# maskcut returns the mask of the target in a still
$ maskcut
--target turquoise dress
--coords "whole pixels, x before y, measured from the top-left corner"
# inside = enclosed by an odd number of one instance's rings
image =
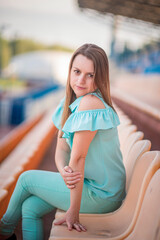
[[[72,150],[73,140],[75,132],[80,131],[88,130],[93,131],[98,130],[90,145],[88,151],[85,161],[84,182],[93,193],[101,198],[110,200],[111,201],[122,201],[125,196],[125,183],[126,179],[125,170],[123,163],[118,134],[117,127],[120,123],[117,113],[104,101],[100,92],[94,92],[92,93],[88,93],[96,96],[104,103],[105,107],[104,109],[96,109],[80,111],[78,110],[81,99],[85,96],[78,97],[69,107],[72,113],[71,113],[62,129],[60,125],[63,107],[65,96],[61,101],[55,111],[52,118],[54,125],[64,133],[62,137],[65,138],[71,150]]]

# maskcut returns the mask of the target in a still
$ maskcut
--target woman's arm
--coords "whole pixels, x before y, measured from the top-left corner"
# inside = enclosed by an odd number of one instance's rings
[[[72,152],[71,151],[71,156],[69,164],[73,171],[77,171],[81,172],[82,176],[83,176],[81,180],[76,184],[76,188],[71,190],[71,199],[70,208],[72,208],[76,209],[77,213],[79,213],[80,207],[82,190],[83,186],[84,176],[84,172],[85,160],[88,150],[89,146],[95,135],[97,131],[83,131],[79,132],[76,132],[74,136]]]
[[[84,226],[82,226],[79,222],[79,213],[80,209],[82,192],[84,179],[84,172],[85,160],[88,150],[89,146],[97,131],[79,131],[81,132],[77,132],[74,134],[73,145],[70,160],[69,165],[73,171],[74,172],[80,172],[83,176],[78,183],[77,183],[75,188],[70,190],[70,206],[68,210],[63,218],[54,222],[55,226],[63,223],[66,222],[69,230],[73,230],[71,229],[74,228],[78,231],[84,231],[86,230]]]
[[[74,171],[68,166],[70,157],[70,153],[71,153],[70,149],[64,138],[59,138],[60,131],[58,132],[57,143],[55,155],[55,161],[57,168],[65,182],[67,187],[70,189],[71,189],[75,188],[75,184],[79,181],[80,181],[81,177],[82,177],[80,172]]]
[[[92,131],[94,132],[88,131],[82,131],[80,132],[76,132],[74,136],[73,145],[69,166],[71,167],[73,171],[77,171],[81,172],[82,176],[83,176],[80,181],[76,184],[76,188],[72,189],[70,192],[70,205],[69,212],[71,215],[71,217],[69,217],[70,225],[70,229],[72,229],[72,227],[77,228],[75,229],[79,231],[83,230],[84,226],[82,226],[79,222],[79,213],[80,209],[82,192],[84,179],[84,174],[85,160],[88,150],[89,146],[95,135],[97,131]]]

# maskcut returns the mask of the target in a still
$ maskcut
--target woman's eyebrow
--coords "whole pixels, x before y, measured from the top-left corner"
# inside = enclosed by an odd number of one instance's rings
[[[79,70],[79,68],[73,66],[73,68],[75,68]]]
[[[82,71],[77,67],[73,66],[73,68],[78,69],[76,70]],[[87,74],[96,74],[93,72],[87,72]]]

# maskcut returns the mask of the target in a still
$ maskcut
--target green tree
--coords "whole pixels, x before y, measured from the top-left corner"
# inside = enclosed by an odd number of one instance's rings
[[[2,37],[0,34],[0,71],[5,67],[7,66],[11,56],[11,52],[9,44],[7,40],[3,38]]]

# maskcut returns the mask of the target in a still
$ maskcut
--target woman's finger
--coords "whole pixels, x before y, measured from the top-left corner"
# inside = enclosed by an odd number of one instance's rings
[[[73,224],[74,228],[79,232],[81,232],[81,229],[78,223],[74,223],[76,224]]]
[[[82,179],[78,178],[77,180],[69,181],[68,180],[66,181],[68,185],[72,185],[77,183]]]
[[[70,189],[71,189],[75,188],[75,185],[65,185]]]
[[[67,222],[68,230],[71,231],[72,229],[72,224],[69,222]]]
[[[68,176],[66,178],[67,181],[71,181],[76,180],[80,178],[81,180],[82,175],[77,175],[72,177]]]
[[[83,231],[87,231],[86,227],[81,224],[79,224],[79,225],[82,230]]]
[[[70,173],[72,173],[74,171],[70,168],[72,167],[66,166],[65,165],[64,170]]]
[[[82,175],[81,176],[83,175],[79,172],[74,172],[70,173],[66,171],[64,171],[63,175],[67,177],[73,177],[78,175]]]

